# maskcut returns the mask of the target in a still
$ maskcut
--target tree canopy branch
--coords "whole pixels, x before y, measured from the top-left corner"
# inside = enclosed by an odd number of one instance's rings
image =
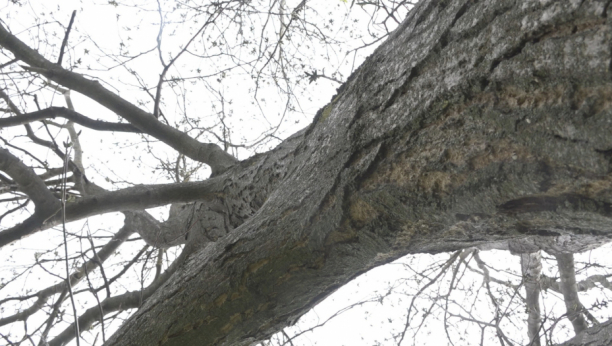
[[[39,178],[34,171],[15,156],[5,149],[0,148],[0,170],[8,174],[17,184],[22,192],[28,195],[35,205],[36,213],[45,214],[54,213],[61,208],[60,202],[49,190],[46,186],[43,180]]]
[[[117,249],[135,231],[126,224],[113,236],[114,237],[97,252],[97,258],[93,258],[82,265],[70,276],[70,283],[73,287],[84,278],[87,272],[90,272],[100,265],[114,253]],[[0,326],[6,325],[15,321],[24,320],[42,308],[51,296],[62,292],[67,288],[66,281],[62,281],[54,285],[48,287],[30,296],[38,298],[32,306],[13,315],[0,319]],[[6,298],[4,301],[10,300]]]
[[[213,143],[202,143],[182,132],[157,120],[152,114],[146,112],[102,86],[98,81],[89,80],[81,75],[64,69],[48,60],[9,32],[4,26],[0,24],[0,45],[13,53],[15,57],[26,63],[32,67],[22,66],[27,70],[39,73],[59,84],[83,94],[124,118],[145,133],[158,139],[191,159],[205,163],[211,167],[213,174],[217,174],[225,170],[238,161]]]
[[[52,118],[61,117],[72,121],[80,125],[94,130],[103,131],[129,132],[138,133],[142,133],[142,131],[133,125],[125,123],[114,123],[91,119],[75,111],[62,107],[50,107],[42,110],[0,119],[0,128],[16,126],[30,123],[32,122]]]

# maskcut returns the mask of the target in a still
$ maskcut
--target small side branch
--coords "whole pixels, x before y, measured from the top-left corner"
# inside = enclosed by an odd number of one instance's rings
[[[60,53],[57,64],[61,66],[65,48],[67,44],[70,32],[76,15],[76,11],[75,9],[72,13],[70,21],[68,26],[61,46]]]
[[[199,182],[188,182],[176,184],[142,185],[111,192],[106,192],[82,198],[75,202],[68,204],[66,208],[66,222],[75,221],[87,217],[115,211],[140,210],[152,207],[176,203],[183,203],[219,197],[223,194],[222,176]],[[57,203],[57,208],[54,212],[36,213],[18,225],[0,232],[0,247],[41,230],[50,228],[60,223],[62,217],[54,214],[61,209],[60,202],[53,197]],[[0,170],[4,170],[2,164],[2,158],[0,155]]]

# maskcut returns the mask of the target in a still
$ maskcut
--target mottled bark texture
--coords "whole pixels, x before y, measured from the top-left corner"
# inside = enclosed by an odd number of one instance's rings
[[[306,131],[295,136],[288,152],[277,157],[276,151],[253,158],[220,175],[228,193],[220,198],[228,211],[243,210],[227,235],[194,251],[180,268],[109,341],[108,345],[244,345],[263,339],[290,324],[333,291],[366,270],[410,253],[434,253],[511,240],[512,252],[536,253],[538,243],[583,245],[608,242],[612,229],[612,120],[611,48],[612,24],[607,15],[609,1],[422,0],[390,38],[352,75]],[[533,244],[523,249],[512,244]]]

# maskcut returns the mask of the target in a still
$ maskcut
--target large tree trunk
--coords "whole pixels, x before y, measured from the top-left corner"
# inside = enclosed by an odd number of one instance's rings
[[[240,217],[231,233],[215,242],[194,250],[180,268],[106,344],[113,345],[244,345],[263,339],[291,323],[339,287],[366,270],[410,253],[434,253],[507,241],[514,252],[531,253],[540,249],[535,244],[545,244],[569,252],[581,251],[606,241],[612,233],[612,144],[611,23],[607,17],[608,1],[422,0],[398,29],[353,75],[309,128],[293,137],[285,147],[243,162],[220,176],[226,186],[224,198],[240,210],[240,197],[256,212],[250,217]]]

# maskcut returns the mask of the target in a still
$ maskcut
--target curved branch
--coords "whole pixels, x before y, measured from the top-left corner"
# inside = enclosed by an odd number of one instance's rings
[[[13,53],[17,58],[31,66],[23,66],[24,69],[41,74],[59,84],[83,94],[124,118],[145,133],[158,139],[183,154],[194,160],[208,164],[214,175],[224,171],[237,162],[235,158],[224,151],[217,145],[209,143],[202,143],[182,132],[157,120],[152,114],[148,113],[105,88],[97,81],[89,80],[81,75],[64,69],[48,60],[20,40],[0,24],[0,45]]]
[[[141,133],[143,132],[131,124],[123,123],[114,123],[96,120],[87,117],[75,111],[62,107],[51,107],[43,110],[17,115],[12,117],[0,119],[0,128],[8,127],[26,124],[36,121],[52,118],[61,117],[72,121],[80,125],[94,130],[103,131],[130,132],[137,133]]]
[[[31,168],[27,166],[18,158],[5,149],[0,148],[0,170],[8,174],[19,187],[21,191],[28,195],[35,205],[35,214],[46,215],[57,212],[61,207],[60,202],[51,192],[46,186],[44,182]]]

